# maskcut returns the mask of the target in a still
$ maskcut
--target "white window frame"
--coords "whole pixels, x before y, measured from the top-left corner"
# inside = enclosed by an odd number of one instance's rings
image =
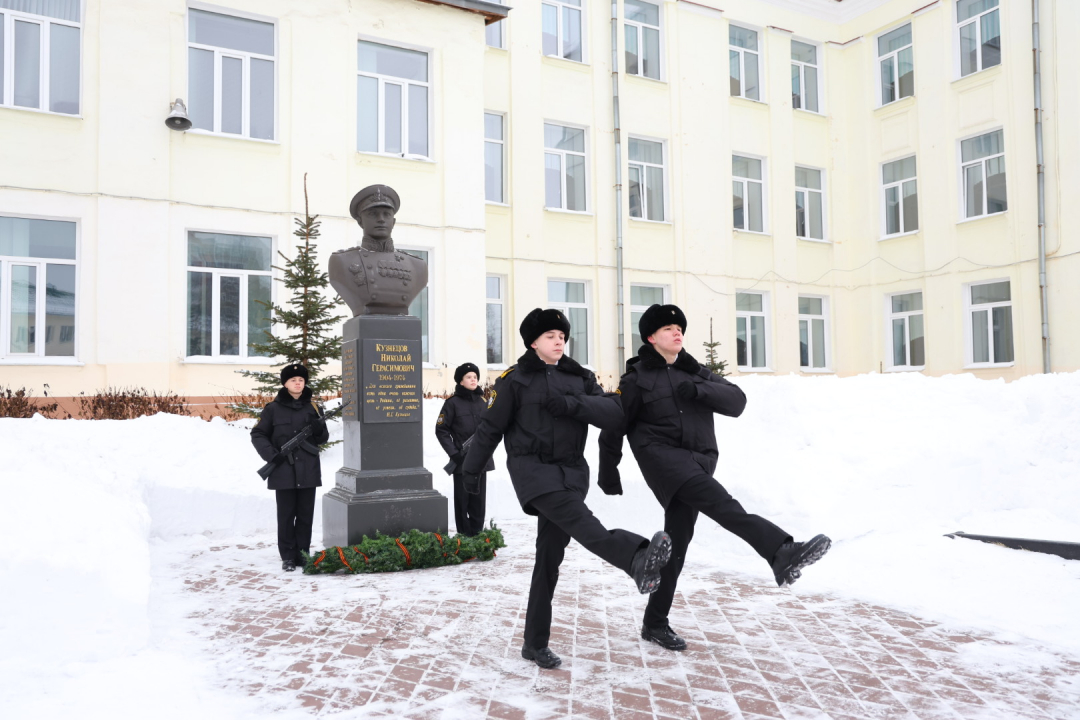
[[[899,372],[922,371],[925,367],[927,327],[926,322],[926,309],[925,293],[921,288],[885,294],[885,321],[886,359],[885,368],[890,371]],[[910,365],[911,353],[911,341],[910,318],[917,315],[922,316],[923,320],[923,343],[924,365]],[[899,365],[894,364],[895,348],[893,337],[893,320],[903,320],[906,343],[906,349],[905,358],[909,364]],[[916,294],[922,295],[923,309],[898,312],[893,312],[892,307],[893,298],[897,296]]]
[[[825,115],[824,102],[824,82],[823,63],[824,59],[823,46],[819,43],[796,37],[791,40],[815,47],[817,63],[808,63],[791,59],[791,65],[799,67],[800,92],[800,107],[792,109],[818,115]],[[817,73],[817,110],[810,110],[806,108],[804,99],[806,92],[805,71],[807,67],[814,68]]]
[[[956,19],[960,4],[955,2],[953,12],[954,32],[953,36],[955,48],[954,57],[955,78],[969,77],[990,68],[984,67],[982,28],[981,18],[994,12],[998,12],[999,38],[1003,36],[1006,27],[1001,20],[1001,12],[1003,4],[999,0],[998,4],[992,8],[969,18],[961,22]],[[976,23],[977,36],[978,40],[976,58],[977,69],[965,75],[962,71],[962,52],[960,34],[962,29],[972,23]],[[1005,43],[1002,41],[1000,51],[1001,56],[998,63],[989,67],[996,67],[1005,63]]]
[[[731,155],[733,160],[736,156],[760,161],[762,169],[762,180],[757,180],[734,175],[733,170],[731,175],[733,186],[735,182],[743,182],[744,212],[743,219],[744,227],[738,227],[734,225],[734,213],[732,216],[733,228],[741,232],[764,235],[768,235],[770,231],[768,205],[768,173],[767,158],[747,153],[733,151]],[[757,183],[761,185],[762,211],[762,227],[760,231],[748,229],[749,212],[747,212],[749,195],[746,183]],[[734,186],[731,193],[734,200]]]
[[[918,204],[918,162],[916,153],[912,153],[904,156],[885,161],[879,164],[878,176],[881,180],[881,240],[890,239],[917,233],[921,228],[918,215],[918,207],[916,211],[916,221],[920,226],[914,229],[908,229],[905,224],[903,185],[909,182],[916,182],[916,204]],[[907,159],[916,158],[916,172],[914,176],[889,183],[884,182],[884,167],[889,164]],[[887,197],[888,189],[897,189],[900,205],[900,232],[889,234],[888,229],[887,207],[888,203]]]
[[[1004,277],[994,279],[971,282],[963,284],[964,302],[965,369],[1005,367],[1015,366],[1017,332],[1016,331],[1015,315],[1012,311],[1014,307],[1014,301],[1012,297],[1012,278]],[[1012,344],[1013,360],[1005,362],[997,362],[994,358],[993,309],[1000,307],[1009,307],[1013,330]],[[975,362],[974,357],[973,336],[974,312],[987,310],[987,325],[988,349],[991,360],[987,362]],[[976,305],[971,302],[971,291],[974,286],[994,284],[1008,281],[1010,288],[1010,300],[991,303],[981,303]]]
[[[583,131],[584,151],[580,152],[547,147],[542,137],[544,154],[560,154],[561,170],[561,207],[547,206],[546,189],[544,201],[546,210],[579,214],[591,214],[591,172],[589,160],[590,156],[590,135],[588,127],[566,122],[550,120],[544,120],[542,125],[551,125]],[[584,158],[585,176],[584,180],[585,192],[585,208],[581,210],[567,209],[568,198],[567,189],[567,167],[566,158],[568,154]],[[546,174],[546,163],[541,166]]]
[[[660,144],[663,162],[659,164],[642,161],[632,161],[628,159],[628,171],[631,166],[638,166],[640,174],[643,200],[642,209],[643,215],[639,217],[632,214],[628,215],[635,220],[650,222],[669,223],[669,175],[666,169],[667,160],[669,156],[666,140],[639,135],[628,135],[627,150],[627,155],[629,159],[629,139]],[[656,219],[646,217],[648,205],[647,168],[660,168],[662,175],[662,188],[663,198],[662,209],[663,217]],[[626,180],[627,200],[629,203],[629,171]]]
[[[486,336],[486,313],[489,306],[496,305],[500,306],[501,324],[502,330],[500,340],[503,360],[499,362],[487,362],[487,367],[493,369],[505,369],[508,365],[508,354],[510,350],[508,339],[508,324],[507,301],[508,275],[493,273],[487,273],[485,279],[485,361],[488,350]],[[499,283],[499,298],[495,299],[487,297],[486,286],[486,280],[495,278]]]
[[[730,23],[729,25],[757,34],[758,50],[754,51],[732,45],[729,37],[728,49],[730,63],[730,52],[734,51],[739,53],[740,60],[739,94],[735,95],[729,93],[730,97],[739,97],[754,102],[765,103],[766,91],[764,64],[762,57],[764,50],[764,36],[763,29],[739,23]],[[746,72],[747,54],[753,55],[758,70],[758,98],[753,98],[746,95]],[[729,67],[729,87],[730,85],[730,65]]]
[[[232,138],[240,138],[257,142],[277,143],[280,137],[279,124],[279,60],[280,48],[278,23],[276,18],[189,0],[185,14],[185,50],[196,49],[214,52],[214,130],[192,127],[186,132]],[[274,52],[273,56],[196,43],[190,40],[191,26],[191,13],[192,9],[272,24],[274,31]],[[270,61],[273,65],[274,113],[273,123],[274,133],[271,139],[251,137],[250,80],[251,59]],[[221,131],[222,99],[222,57],[242,60],[242,82],[241,95],[242,103],[241,134]],[[190,83],[188,53],[185,57],[185,87],[190,96]]]
[[[85,35],[83,29],[86,13],[85,0],[81,0],[79,22],[59,19],[0,7],[0,37],[3,41],[3,63],[2,92],[0,96],[0,108],[13,109],[50,114],[62,117],[81,118],[85,99],[83,83],[84,67]],[[78,113],[63,113],[49,109],[51,104],[50,62],[51,24],[62,25],[79,29],[79,58],[78,97],[79,109]],[[38,25],[40,29],[39,68],[39,91],[40,108],[14,104],[14,24],[16,20]]]
[[[1008,212],[1008,161],[1005,166],[1006,209],[991,213],[987,212],[988,206],[988,178],[986,164],[993,159],[1006,157],[1006,140],[1003,126],[965,136],[956,141],[956,148],[959,170],[958,178],[960,203],[959,212],[961,222],[975,220],[1001,214]],[[1002,152],[967,162],[963,162],[962,145],[964,141],[992,134],[998,132],[1002,132]],[[967,169],[976,165],[981,165],[983,176],[983,195],[981,212],[972,216],[967,215],[967,194],[965,175]]]
[[[824,169],[806,165],[796,165],[796,169],[808,170],[820,173],[821,189],[807,188],[795,185],[796,196],[804,195],[803,202],[806,209],[806,226],[808,234],[810,229],[809,214],[809,200],[812,193],[820,195],[821,207],[822,238],[815,238],[808,235],[796,235],[797,239],[813,242],[829,242],[828,224],[827,220],[828,216],[826,200],[827,175]]]
[[[623,40],[625,44],[625,27],[634,28],[637,37],[638,57],[638,72],[632,73],[627,69],[627,75],[662,82],[666,81],[666,62],[664,62],[665,46],[663,27],[664,0],[642,0],[658,7],[658,25],[653,25],[642,22],[626,19],[624,2],[624,33]],[[656,30],[659,38],[657,62],[659,66],[659,70],[655,78],[644,74],[643,69],[644,27]],[[624,47],[623,60],[625,69],[626,56]]]
[[[406,245],[397,244],[396,249],[408,253],[426,253],[428,270],[427,296],[426,296],[428,327],[427,331],[428,339],[428,358],[422,361],[422,367],[429,369],[437,369],[442,367],[437,363],[442,354],[436,352],[436,317],[433,311],[432,297],[439,297],[436,293],[441,291],[439,269],[436,264],[437,254],[434,246]],[[421,327],[421,346],[423,337],[423,331]],[[421,349],[421,359],[424,353]]]
[[[802,365],[800,356],[800,371],[804,373],[832,373],[831,334],[830,309],[829,297],[823,295],[799,293],[798,300],[803,298],[821,300],[822,304],[821,315],[797,313],[801,331],[801,322],[808,321],[808,341],[807,345],[808,359],[812,365]],[[811,320],[819,319],[823,321],[824,365],[820,367],[812,367],[814,350],[812,326]]]
[[[766,291],[737,289],[734,298],[736,304],[738,294],[756,294],[761,296],[762,302],[762,312],[738,310],[736,305],[734,329],[735,333],[734,346],[736,350],[735,356],[736,364],[738,360],[738,321],[741,317],[746,319],[747,340],[746,359],[752,363],[752,353],[750,345],[751,325],[749,317],[764,317],[763,327],[765,356],[763,366],[743,365],[737,365],[740,372],[771,372],[772,350],[771,352],[770,294]]]
[[[30,220],[45,220],[61,222],[71,222],[75,224],[75,260],[7,255],[0,255],[0,365],[84,365],[80,360],[81,333],[79,329],[80,305],[82,301],[80,264],[81,260],[81,224],[79,219],[37,215],[4,213],[3,217]],[[74,354],[70,356],[45,356],[47,337],[37,341],[34,353],[14,353],[10,352],[11,314],[10,302],[11,296],[11,265],[36,267],[35,328],[47,328],[46,298],[47,265],[69,265],[75,267]]]
[[[661,284],[649,283],[629,282],[630,294],[630,303],[628,303],[631,323],[631,330],[630,334],[632,338],[636,332],[637,328],[635,323],[633,323],[633,313],[637,312],[644,313],[650,306],[635,305],[632,303],[634,287],[654,288],[662,290],[662,297],[661,304],[670,304],[670,286]],[[637,352],[641,345],[627,348],[625,348],[627,357],[633,357]],[[641,338],[641,344],[646,342],[646,338]]]
[[[587,340],[586,344],[587,362],[582,362],[580,358],[571,357],[584,367],[594,370],[592,363],[595,343],[595,333],[592,324],[594,316],[592,309],[592,286],[590,281],[578,278],[560,277],[546,277],[545,282],[545,295],[547,308],[560,310],[569,320],[571,316],[570,308],[583,308],[586,312],[586,324]],[[547,299],[547,284],[550,282],[578,283],[584,285],[584,303],[557,302]],[[569,335],[566,342],[569,344]]]
[[[485,47],[506,50],[506,19],[492,23],[485,26]],[[490,42],[492,33],[497,34],[497,45]],[[504,0],[488,0],[496,4],[504,4]]]
[[[485,200],[487,204],[491,204],[504,206],[508,205],[507,199],[508,179],[507,144],[509,124],[506,113],[496,111],[484,110],[485,116],[490,115],[499,117],[502,129],[502,140],[488,139],[485,128],[484,142],[486,150],[488,144],[497,145],[501,148],[500,156],[501,168],[501,181],[500,193],[501,199],[495,200],[486,197],[486,175],[485,179]],[[485,173],[486,171],[486,153],[485,151]]]
[[[376,79],[378,83],[377,95],[379,104],[377,110],[378,124],[377,151],[356,149],[363,154],[427,161],[433,161],[435,156],[433,124],[435,99],[432,79],[434,70],[432,48],[363,35],[359,35],[358,42],[380,45],[424,53],[427,58],[427,82],[363,71],[356,69],[356,76]],[[408,91],[410,84],[426,88],[427,92],[427,155],[409,153],[409,95]],[[402,153],[385,152],[385,88],[388,83],[402,87],[401,137]],[[358,132],[360,117],[356,116],[353,132]],[[359,99],[357,96],[353,105],[355,111],[358,107]]]
[[[556,42],[559,53],[552,55],[545,54],[544,56],[583,64],[589,64],[588,45],[588,23],[587,16],[589,0],[582,0],[579,6],[565,0],[544,0],[541,4],[541,42],[540,47],[543,55],[543,35],[542,22],[543,6],[550,6],[556,8],[557,16],[557,29]],[[581,24],[580,30],[581,40],[581,59],[577,60],[565,57],[564,14],[566,8],[580,12]]]
[[[183,359],[184,363],[231,364],[274,364],[272,357],[248,355],[248,283],[245,277],[254,275],[270,277],[270,303],[277,304],[277,291],[272,260],[276,256],[278,245],[276,236],[268,233],[251,233],[242,231],[199,228],[185,228],[184,233],[184,261],[183,304],[184,310]],[[190,233],[208,233],[223,235],[270,238],[271,269],[266,271],[194,266],[188,265]],[[188,355],[188,325],[190,318],[189,276],[191,272],[212,274],[213,296],[211,307],[211,355]],[[220,355],[220,348],[220,290],[222,277],[240,277],[239,316],[240,355]],[[271,311],[271,333],[273,325],[273,315]]]
[[[912,72],[915,73],[913,48],[914,40],[914,31],[913,24],[909,21],[890,28],[876,35],[873,40],[876,59],[875,81],[876,93],[876,107],[883,107],[895,103],[907,97],[915,97],[914,82],[913,80],[912,95],[900,96],[899,83],[900,76],[899,59],[899,53],[910,48],[912,52]],[[905,24],[911,26],[911,35],[912,39],[909,44],[883,55],[878,55],[880,38],[903,27]],[[881,65],[890,58],[893,62],[894,78],[894,85],[897,97],[889,102],[882,102],[882,96],[883,88],[881,80]]]

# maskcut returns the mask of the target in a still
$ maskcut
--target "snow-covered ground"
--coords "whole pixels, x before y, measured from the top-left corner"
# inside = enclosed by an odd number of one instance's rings
[[[873,375],[848,378],[746,377],[736,380],[750,398],[740,419],[716,418],[722,457],[716,476],[748,510],[767,517],[800,539],[822,531],[834,539],[834,548],[824,561],[805,572],[795,591],[834,593],[989,633],[1004,640],[1079,656],[1080,562],[942,536],[953,531],[1080,542],[1080,373],[1029,377],[1010,384],[961,376],[930,378],[915,374]],[[161,562],[204,535],[218,542],[273,541],[274,499],[254,472],[261,463],[247,439],[251,421],[230,424],[163,415],[129,421],[0,420],[5,496],[0,563],[0,701],[15,717],[107,717],[126,717],[153,707],[157,717],[245,717],[259,714],[253,700],[216,684],[184,622],[197,598],[177,592]],[[662,526],[662,514],[627,452],[622,469],[625,496],[590,493],[590,506],[606,524],[649,534]],[[738,539],[702,518],[686,564],[689,572],[727,571],[771,581],[767,566]],[[489,484],[488,515],[497,522],[524,520],[509,482],[500,448]],[[453,495],[442,452],[430,431],[425,434],[425,462],[442,494]],[[342,457],[340,445],[323,455],[324,489],[331,487]],[[442,401],[424,403],[425,424],[432,426]],[[590,463],[596,459],[595,430],[589,444]],[[322,535],[316,511],[315,546]]]

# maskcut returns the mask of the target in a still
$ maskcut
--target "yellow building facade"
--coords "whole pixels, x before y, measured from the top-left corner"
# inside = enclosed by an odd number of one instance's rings
[[[710,0],[617,1],[581,0],[532,0],[505,7],[482,0],[352,0],[346,3],[236,0],[226,5],[190,1],[0,0],[0,384],[70,395],[103,387],[137,385],[194,396],[230,395],[250,388],[234,370],[268,366],[249,346],[267,326],[258,299],[286,302],[278,252],[292,255],[294,220],[304,209],[304,174],[312,213],[321,215],[320,258],[360,243],[360,230],[345,211],[353,192],[375,182],[392,185],[402,197],[395,243],[428,259],[431,281],[414,309],[424,320],[425,388],[438,393],[452,386],[453,367],[470,360],[496,373],[521,354],[517,324],[533,306],[561,306],[574,322],[570,351],[611,386],[636,347],[636,315],[654,301],[678,303],[687,312],[688,350],[703,360],[710,325],[721,357],[738,373],[964,372],[1011,379],[1044,370],[1036,117],[1041,117],[1048,351],[1052,371],[1080,368],[1080,337],[1071,318],[1080,243],[1066,231],[1080,219],[1067,193],[1080,185],[1080,100],[1070,90],[1080,50],[1067,41],[1069,27],[1080,27],[1080,6],[1065,0],[938,0],[746,0],[719,8]],[[194,127],[180,133],[162,122],[179,97]],[[1033,27],[1035,6],[1039,13],[1041,115],[1036,108]]]

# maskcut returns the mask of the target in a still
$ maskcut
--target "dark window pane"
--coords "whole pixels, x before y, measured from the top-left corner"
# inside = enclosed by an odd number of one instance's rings
[[[188,265],[194,267],[206,267],[266,271],[271,270],[271,238],[261,237],[195,232],[189,232],[188,253]]]
[[[187,356],[212,356],[212,316],[213,294],[213,278],[211,273],[188,271],[188,303]]]
[[[46,323],[47,329],[45,351],[45,356],[75,356],[74,340],[75,334],[76,267],[72,265],[64,265],[48,264],[46,272]]]

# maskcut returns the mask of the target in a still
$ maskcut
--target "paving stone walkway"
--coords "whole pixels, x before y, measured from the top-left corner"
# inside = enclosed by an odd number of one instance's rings
[[[559,670],[544,671],[520,658],[519,651],[532,558],[531,548],[507,547],[492,562],[375,576],[307,576],[280,572],[272,545],[232,545],[198,553],[175,568],[190,593],[199,593],[199,611],[192,613],[192,631],[205,637],[224,683],[264,699],[268,710],[302,703],[313,716],[423,718],[577,718],[627,720],[666,718],[705,720],[735,719],[998,718],[1011,720],[1080,718],[1080,660],[1035,649],[1054,661],[1034,670],[1029,662],[994,670],[970,662],[970,651],[983,649],[1006,658],[1012,648],[984,634],[954,631],[904,613],[851,600],[770,587],[764,578],[686,572],[688,592],[677,595],[670,623],[689,642],[688,651],[673,653],[638,639],[643,600],[626,577],[571,543],[559,582],[551,646],[564,660]],[[532,540],[531,529],[523,523],[511,535]],[[1031,656],[1031,646],[1020,646],[1017,655]]]

